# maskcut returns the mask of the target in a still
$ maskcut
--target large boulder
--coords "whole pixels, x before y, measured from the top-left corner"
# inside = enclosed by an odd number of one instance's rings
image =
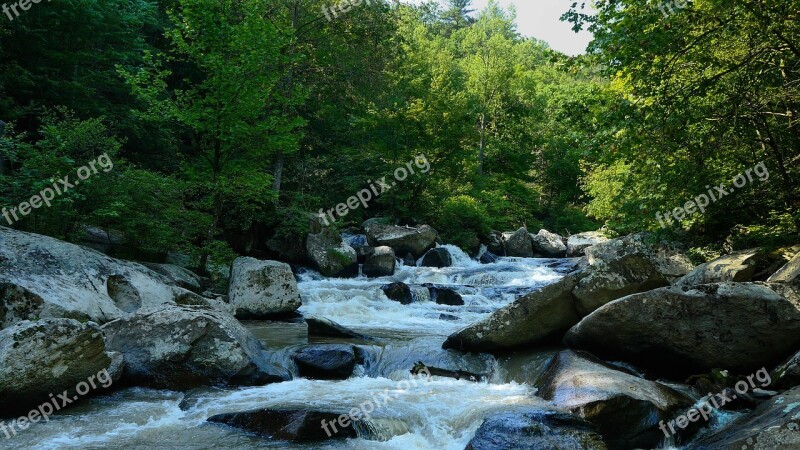
[[[312,442],[338,438],[341,439],[357,437],[355,424],[349,420],[341,422],[347,426],[339,423],[340,414],[329,412],[305,410],[291,410],[261,409],[259,410],[215,415],[209,418],[208,422],[221,423],[266,437],[282,441],[301,442]]]
[[[449,251],[443,247],[437,247],[427,252],[423,257],[420,266],[424,267],[443,268],[453,266],[453,260]]]
[[[385,246],[376,248],[368,247],[360,247],[363,249],[369,249],[373,250],[367,255],[362,269],[363,274],[368,277],[380,277],[393,275],[396,269],[397,261],[394,251],[390,247]]]
[[[0,331],[0,417],[7,417],[25,413],[44,403],[54,401],[51,397],[68,390],[67,403],[58,398],[58,407],[64,406],[78,398],[78,394],[83,395],[110,387],[114,370],[111,366],[121,361],[121,356],[107,352],[101,329],[94,323],[81,323],[72,319],[44,319],[36,322],[24,321]],[[83,388],[87,382],[92,389]]]
[[[566,247],[567,245],[567,256],[572,257],[584,256],[586,249],[597,244],[610,240],[601,232],[585,232],[577,234],[568,237]]]
[[[663,372],[683,376],[706,372],[715,368],[730,369],[738,373],[750,373],[762,367],[772,367],[781,362],[800,346],[800,304],[785,298],[766,286],[746,283],[721,283],[692,287],[668,287],[626,297],[605,305],[585,318],[568,332],[563,341],[571,348],[584,349],[608,359],[624,359]]]
[[[579,279],[579,275],[569,275],[557,282],[518,299],[511,304],[497,311],[490,316],[451,335],[444,343],[443,348],[484,352],[497,351],[527,345],[539,344],[562,336],[564,332],[580,320],[575,310],[572,292]]]
[[[533,248],[534,252],[543,256],[556,258],[566,256],[567,250],[564,240],[560,235],[542,229],[535,235],[531,235]]]
[[[761,256],[759,249],[753,249],[736,252],[732,254],[722,256],[714,260],[699,266],[686,275],[676,281],[674,285],[681,286],[693,286],[697,285],[732,281],[733,282],[747,282],[752,281],[754,275]]]
[[[335,344],[315,344],[305,346],[297,350],[293,357],[298,369],[299,376],[310,379],[329,380],[343,380],[349,378],[353,373],[357,360],[353,345]]]
[[[705,436],[688,446],[687,450],[752,450],[796,449],[800,448],[800,386],[775,397],[760,405],[750,414],[730,422],[723,428],[711,434]]]
[[[506,252],[507,256],[514,257],[533,257],[533,251],[531,236],[527,229],[523,227],[512,233],[504,234]]]
[[[492,231],[486,238],[487,250],[493,254],[502,256],[505,255],[505,241],[503,233],[496,231]]]
[[[481,425],[465,450],[509,450],[524,449],[605,450],[606,446],[592,424],[577,416],[564,412],[553,410],[529,407],[516,407],[490,414]]]
[[[356,252],[352,247],[345,243],[341,236],[332,229],[326,228],[319,233],[315,234],[309,234],[306,240],[306,249],[309,258],[323,275],[330,277],[352,277],[358,275],[358,258]]]
[[[771,276],[767,281],[771,283],[784,283],[796,286],[800,289],[800,252],[795,257]]]
[[[144,266],[166,277],[174,282],[178,286],[196,293],[201,293],[204,283],[202,277],[189,270],[177,265],[169,264],[143,263]]]
[[[288,372],[270,364],[260,342],[232,316],[209,308],[196,306],[167,306],[139,312],[131,317],[110,322],[103,326],[107,349],[122,353],[125,358],[125,369],[123,381],[130,384],[182,390],[200,386],[217,385],[260,385],[288,380]]]
[[[369,245],[377,247],[382,246],[392,247],[397,255],[405,255],[409,253],[415,258],[419,258],[424,255],[427,251],[434,247],[438,235],[437,231],[428,225],[424,225],[418,228],[391,225],[387,225],[379,222],[364,223],[364,225]]]
[[[657,241],[650,233],[641,233],[602,242],[586,249],[587,259],[592,269],[591,274],[580,282],[573,293],[576,299],[576,308],[581,315],[585,316],[605,304],[628,295],[642,292],[669,285],[669,281],[685,274],[693,267],[688,258],[670,244]]]
[[[101,324],[124,316],[136,309],[174,303],[175,297],[184,291],[172,280],[140,264],[115,259],[96,251],[48,237],[0,227],[0,328],[11,325],[19,321],[66,317],[84,321],[91,321]]]
[[[247,257],[239,257],[232,264],[228,298],[230,305],[235,309],[237,318],[244,319],[264,319],[279,315],[288,314],[297,310],[302,303],[297,284],[290,266],[284,263],[273,261],[265,261]]]
[[[536,385],[538,389],[537,396],[553,402],[555,406],[567,409],[596,425],[610,448],[653,448],[665,437],[659,427],[661,421],[668,422],[674,414],[694,404],[691,398],[665,385],[643,379],[628,373],[617,370],[588,355],[567,350],[556,355],[540,378]]]

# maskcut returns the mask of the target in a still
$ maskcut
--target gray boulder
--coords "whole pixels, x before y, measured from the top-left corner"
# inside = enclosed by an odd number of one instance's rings
[[[484,421],[468,445],[465,450],[509,450],[524,449],[605,450],[606,446],[592,424],[577,416],[560,411],[529,407],[516,407],[490,414]]]
[[[443,268],[452,266],[453,262],[452,257],[448,250],[442,247],[437,247],[427,252],[423,257],[420,266],[424,267]]]
[[[438,235],[437,231],[428,225],[424,225],[418,228],[389,225],[378,222],[364,223],[364,225],[369,245],[374,247],[385,246],[391,247],[397,255],[401,255],[412,254],[415,259],[421,257],[429,250],[434,247]]]
[[[767,281],[771,283],[783,283],[793,285],[800,288],[800,252],[794,258],[771,276]]]
[[[228,298],[229,304],[235,309],[237,318],[244,319],[263,319],[296,311],[302,303],[297,284],[290,266],[284,263],[273,261],[265,261],[247,257],[239,257],[232,264]]]
[[[455,333],[447,338],[442,348],[484,352],[498,351],[521,346],[529,346],[546,342],[554,338],[560,338],[563,333],[580,320],[575,310],[572,292],[580,278],[576,275],[569,275],[557,282],[518,299],[511,304],[497,311],[490,316]]]
[[[42,404],[52,400],[51,395],[58,395],[67,390],[70,403],[78,394],[77,390],[95,392],[111,386],[114,374],[112,366],[120,356],[106,351],[102,330],[94,322],[83,323],[70,319],[46,319],[35,322],[24,321],[0,331],[0,417],[13,416],[24,414]],[[90,390],[76,387],[80,383],[89,383]],[[63,401],[59,399],[58,404],[62,406]]]
[[[533,249],[531,236],[527,229],[523,227],[512,233],[504,233],[505,241],[505,247],[507,256],[514,257],[526,257],[528,258],[533,256]]]
[[[531,234],[533,248],[534,252],[546,257],[558,258],[566,256],[567,248],[563,238],[559,235],[543,229],[535,235]]]
[[[123,381],[130,384],[181,390],[210,385],[261,385],[290,379],[287,372],[269,364],[260,342],[232,316],[209,308],[196,306],[168,306],[142,311],[131,317],[110,322],[103,326],[108,349],[122,353],[125,358],[125,370]]]
[[[606,241],[584,249],[592,271],[590,275],[579,283],[574,292],[578,312],[584,317],[601,306],[609,302],[625,296],[669,285],[670,281],[688,273],[693,267],[689,259],[672,244],[659,241],[651,234],[645,232]]]
[[[487,250],[493,254],[502,256],[505,255],[505,251],[504,236],[502,232],[496,231],[492,231],[486,238],[487,246]]]
[[[693,286],[697,285],[732,281],[733,282],[747,282],[752,281],[758,264],[761,257],[758,249],[746,250],[722,256],[714,260],[699,266],[689,273],[675,282],[676,286]]]
[[[771,376],[772,380],[770,387],[774,389],[788,389],[793,387],[800,386],[800,350],[779,366],[773,371]]]
[[[393,275],[396,269],[397,261],[394,251],[390,247],[384,246],[375,248],[369,247],[361,247],[363,248],[372,250],[370,254],[366,256],[366,259],[362,269],[363,274],[368,277],[380,277]]]
[[[346,244],[340,235],[333,230],[327,228],[316,234],[309,234],[306,241],[306,248],[309,259],[313,262],[316,268],[324,275],[330,277],[353,277],[358,275],[358,267],[356,251],[350,246]]]
[[[297,366],[299,376],[310,379],[327,380],[343,380],[349,378],[352,374],[357,361],[356,355],[352,345],[336,344],[317,344],[305,346],[300,349],[292,356]]]
[[[567,240],[567,256],[572,257],[577,257],[585,255],[585,249],[597,244],[610,240],[601,232],[585,232],[570,236]]]
[[[629,296],[607,304],[586,317],[566,334],[564,342],[571,348],[588,350],[606,359],[623,359],[662,372],[683,376],[706,372],[714,368],[729,369],[739,373],[750,373],[762,367],[773,367],[793,353],[800,345],[800,306],[765,286],[746,283],[721,283],[692,287],[668,287]]]
[[[628,373],[617,370],[588,355],[566,350],[555,356],[537,383],[537,396],[554,402],[555,406],[567,409],[596,425],[610,448],[653,448],[665,437],[659,427],[659,421],[669,421],[674,414],[694,404],[691,398],[665,385],[643,379]]]
[[[203,279],[198,275],[178,265],[170,264],[142,263],[144,266],[166,277],[174,282],[179,287],[198,293],[202,292],[203,284]]]
[[[796,449],[800,448],[800,386],[775,397],[760,405],[750,414],[727,424],[724,428],[701,438],[687,447],[687,450],[757,450]]]
[[[172,304],[176,296],[183,291],[174,281],[140,264],[115,259],[93,250],[47,237],[0,227],[0,328],[25,320],[67,317],[101,324],[125,316],[136,308]]]

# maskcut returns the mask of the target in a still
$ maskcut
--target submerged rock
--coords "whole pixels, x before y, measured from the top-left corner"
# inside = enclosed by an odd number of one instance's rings
[[[567,250],[563,237],[557,234],[542,229],[535,235],[531,235],[533,248],[534,252],[546,257],[562,257],[566,256]]]
[[[747,282],[752,281],[754,275],[761,256],[759,249],[753,249],[722,256],[712,261],[699,266],[689,273],[675,282],[676,286],[693,286],[697,285],[732,281],[733,282]]]
[[[298,372],[301,377],[312,379],[327,380],[341,380],[349,378],[352,374],[357,361],[356,355],[352,345],[338,344],[315,344],[303,347],[294,354],[293,358],[298,368]]]
[[[25,321],[0,331],[0,417],[7,417],[25,413],[52,399],[50,395],[58,395],[67,389],[70,402],[76,396],[76,386],[80,383],[89,383],[89,378],[94,386],[90,391],[109,387],[115,374],[112,368],[115,356],[107,351],[100,326],[93,323],[83,323],[70,319],[46,319],[35,322]],[[64,401],[58,400],[59,407]]]
[[[495,312],[490,316],[451,335],[444,343],[443,348],[471,351],[494,351],[522,346],[542,343],[555,338],[560,338],[566,330],[578,322],[579,318],[575,310],[572,292],[580,278],[576,275],[569,275],[557,282],[518,299],[511,304]]]
[[[268,363],[260,342],[232,316],[206,307],[190,306],[168,306],[140,312],[129,318],[116,320],[103,326],[107,348],[122,353],[125,358],[125,371],[123,379],[128,384],[180,390],[209,385],[258,385],[289,380],[287,372]]]
[[[423,257],[420,266],[424,267],[443,268],[452,266],[453,262],[451,254],[446,248],[438,247],[427,252]]]
[[[731,369],[739,373],[750,373],[764,366],[771,367],[781,362],[800,346],[800,306],[785,298],[765,286],[746,283],[721,283],[692,287],[668,287],[629,296],[606,305],[586,317],[566,334],[564,342],[571,348],[588,350],[606,359],[621,359],[637,363],[661,372],[684,376],[705,372],[715,368]]]
[[[209,418],[209,422],[221,423],[263,436],[282,441],[307,442],[322,441],[330,439],[340,439],[357,437],[354,425],[349,418],[341,424],[338,421],[340,414],[328,412],[305,410],[293,410],[262,409],[251,411],[216,415]],[[327,428],[322,424],[328,423]]]
[[[511,450],[524,449],[605,450],[606,446],[592,424],[577,416],[559,411],[529,407],[516,407],[490,414],[484,421],[465,450]]]
[[[393,275],[396,269],[397,261],[394,251],[390,247],[384,246],[375,248],[369,247],[362,247],[372,249],[372,252],[366,256],[362,271],[364,276],[371,277],[380,277]]]
[[[396,255],[404,255],[410,252],[415,259],[421,257],[430,249],[434,247],[438,234],[435,229],[427,225],[417,228],[387,225],[378,222],[364,223],[364,225],[369,245],[377,247],[382,246],[388,246],[395,250]]]
[[[705,436],[688,446],[686,450],[754,450],[795,449],[800,448],[800,387],[783,393],[760,405],[750,414],[744,417],[733,421],[720,430]]]
[[[229,303],[235,309],[237,318],[244,319],[265,319],[278,315],[291,313],[297,310],[302,304],[297,284],[290,266],[284,263],[273,261],[264,261],[246,257],[240,257],[233,262],[229,288]]]
[[[306,241],[306,248],[309,259],[313,262],[316,268],[324,275],[330,277],[354,277],[358,275],[358,267],[356,251],[352,247],[345,243],[341,236],[332,229],[326,228],[319,233],[308,235]]]
[[[677,413],[694,404],[692,399],[665,385],[647,380],[615,369],[588,355],[566,350],[555,356],[537,383],[537,396],[554,402],[555,406],[567,409],[596,425],[610,448],[654,448],[665,436],[659,428],[660,421],[669,421]]]
[[[335,322],[325,318],[316,318],[306,317],[305,320],[308,326],[308,331],[309,335],[327,337],[352,338],[366,340],[371,340],[372,338],[347,328]]]
[[[529,258],[533,256],[533,249],[531,236],[527,229],[523,227],[517,230],[516,232],[504,234],[505,240],[505,247],[507,256],[514,257],[524,257]]]

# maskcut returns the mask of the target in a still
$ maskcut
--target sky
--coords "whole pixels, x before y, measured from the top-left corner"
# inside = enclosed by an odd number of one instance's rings
[[[517,10],[517,17],[518,31],[525,36],[531,36],[546,42],[554,49],[569,55],[576,55],[585,53],[586,48],[591,39],[591,34],[585,31],[579,34],[572,32],[571,23],[559,21],[560,16],[569,9],[574,0],[498,0],[505,9],[514,4]],[[473,0],[474,9],[481,10],[488,4],[489,0]]]
[[[576,55],[584,53],[588,44],[591,40],[591,34],[585,31],[579,34],[573,33],[570,23],[559,21],[560,16],[569,9],[574,0],[498,0],[505,9],[514,4],[517,10],[517,19],[518,29],[521,34],[534,37],[547,42],[554,49],[569,55]],[[482,9],[487,5],[489,0],[473,0],[474,9],[478,10]]]

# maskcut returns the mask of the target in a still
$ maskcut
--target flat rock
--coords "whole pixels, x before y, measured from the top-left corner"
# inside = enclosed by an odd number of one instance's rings
[[[734,282],[747,282],[752,281],[758,265],[760,257],[760,249],[753,249],[751,250],[745,250],[722,256],[714,260],[699,266],[689,273],[675,282],[676,286],[691,286],[731,281]]]
[[[343,427],[338,424],[339,414],[329,412],[305,410],[260,409],[252,411],[216,415],[209,418],[208,422],[221,423],[276,440],[298,442],[312,442],[333,439],[355,438],[357,435],[353,424]],[[323,421],[329,423],[335,422],[335,430],[329,425],[328,429],[329,435],[322,426]]]

